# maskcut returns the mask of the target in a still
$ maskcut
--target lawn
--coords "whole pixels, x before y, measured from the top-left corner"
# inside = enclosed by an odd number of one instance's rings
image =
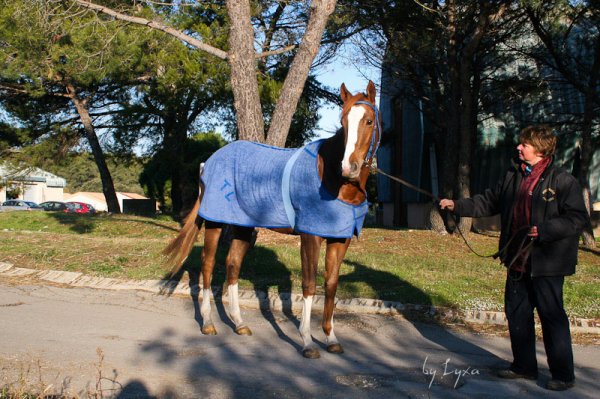
[[[471,253],[458,237],[449,235],[442,236],[428,231],[367,227],[360,238],[353,240],[341,269],[338,298],[364,297],[398,301],[405,303],[453,307],[463,309],[502,310],[505,269],[491,258],[480,258]],[[163,258],[160,253],[170,238],[176,234],[180,225],[167,218],[145,218],[127,215],[98,215],[92,216],[42,212],[0,212],[0,261],[9,262],[18,267],[75,271],[98,276],[134,279],[155,279],[164,277],[167,270],[162,264]],[[301,276],[298,237],[283,235],[266,230],[260,230],[256,246],[249,253],[242,269],[240,285],[244,288],[280,292],[301,292]],[[600,318],[600,252],[581,249],[577,274],[566,279],[565,290],[566,308],[572,317]],[[497,237],[469,234],[469,240],[480,253],[494,253],[497,243]],[[226,250],[221,250],[212,284],[224,285],[225,273],[223,265]],[[185,268],[200,268],[201,238],[186,262]],[[321,287],[324,281],[321,276],[318,282]]]

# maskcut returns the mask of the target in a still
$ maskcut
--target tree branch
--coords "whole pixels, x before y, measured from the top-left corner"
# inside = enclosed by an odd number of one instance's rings
[[[335,8],[337,0],[313,0],[311,3],[310,18],[301,43],[295,56],[287,75],[280,93],[272,118],[273,122],[269,128],[268,137],[268,143],[277,146],[284,147],[287,134],[291,124],[293,114],[305,84],[309,69],[314,59],[317,54],[321,43],[321,39],[328,19]]]
[[[585,93],[586,88],[577,79],[573,79],[573,72],[564,61],[565,56],[557,51],[557,46],[548,31],[543,27],[541,17],[530,7],[526,7],[526,12],[535,31],[548,52],[553,62],[549,62],[545,58],[530,54],[529,55],[542,62],[547,66],[557,71],[572,85],[581,93]]]
[[[280,49],[276,50],[267,51],[259,53],[258,52],[254,57],[258,59],[280,54],[296,49],[299,46],[295,44],[293,45],[289,45]]]
[[[157,21],[153,21],[139,17],[135,17],[120,13],[107,7],[95,4],[91,2],[83,0],[73,0],[83,7],[106,14],[116,19],[150,27],[151,28],[165,32],[193,46],[219,58],[225,60],[228,58],[228,54],[224,51],[207,44],[182,32]]]
[[[4,90],[9,91],[14,93],[27,94],[29,92],[20,85],[16,85],[5,83],[0,83],[0,90]]]

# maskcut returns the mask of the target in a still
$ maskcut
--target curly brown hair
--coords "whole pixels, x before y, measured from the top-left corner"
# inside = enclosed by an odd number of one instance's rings
[[[552,128],[546,125],[540,125],[536,126],[528,126],[521,131],[519,137],[520,144],[527,143],[533,146],[544,158],[551,156],[555,152],[557,141],[557,137],[553,132]]]

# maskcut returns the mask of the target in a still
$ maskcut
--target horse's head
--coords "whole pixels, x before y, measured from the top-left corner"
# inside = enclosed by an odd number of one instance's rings
[[[343,158],[341,164],[342,176],[351,180],[358,180],[363,166],[369,166],[377,150],[381,136],[379,113],[375,104],[375,100],[376,90],[373,82],[369,81],[367,88],[367,93],[360,93],[353,95],[347,90],[344,84],[341,85],[341,99],[343,100],[342,123],[345,138],[344,143],[345,146]]]

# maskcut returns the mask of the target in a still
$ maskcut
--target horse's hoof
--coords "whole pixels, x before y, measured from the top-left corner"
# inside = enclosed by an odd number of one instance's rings
[[[320,354],[318,349],[314,348],[307,348],[309,349],[304,349],[302,353],[305,358],[311,359],[315,359],[320,358]]]
[[[327,346],[327,350],[329,353],[333,353],[338,354],[344,353],[344,351],[342,347],[339,343],[335,343]]]
[[[215,327],[213,326],[215,325],[210,325],[206,326],[203,326],[201,329],[202,334],[207,335],[217,335],[217,332]]]
[[[252,334],[252,332],[250,328],[246,326],[240,326],[242,327],[237,327],[235,330],[236,334],[240,335],[251,336]]]

